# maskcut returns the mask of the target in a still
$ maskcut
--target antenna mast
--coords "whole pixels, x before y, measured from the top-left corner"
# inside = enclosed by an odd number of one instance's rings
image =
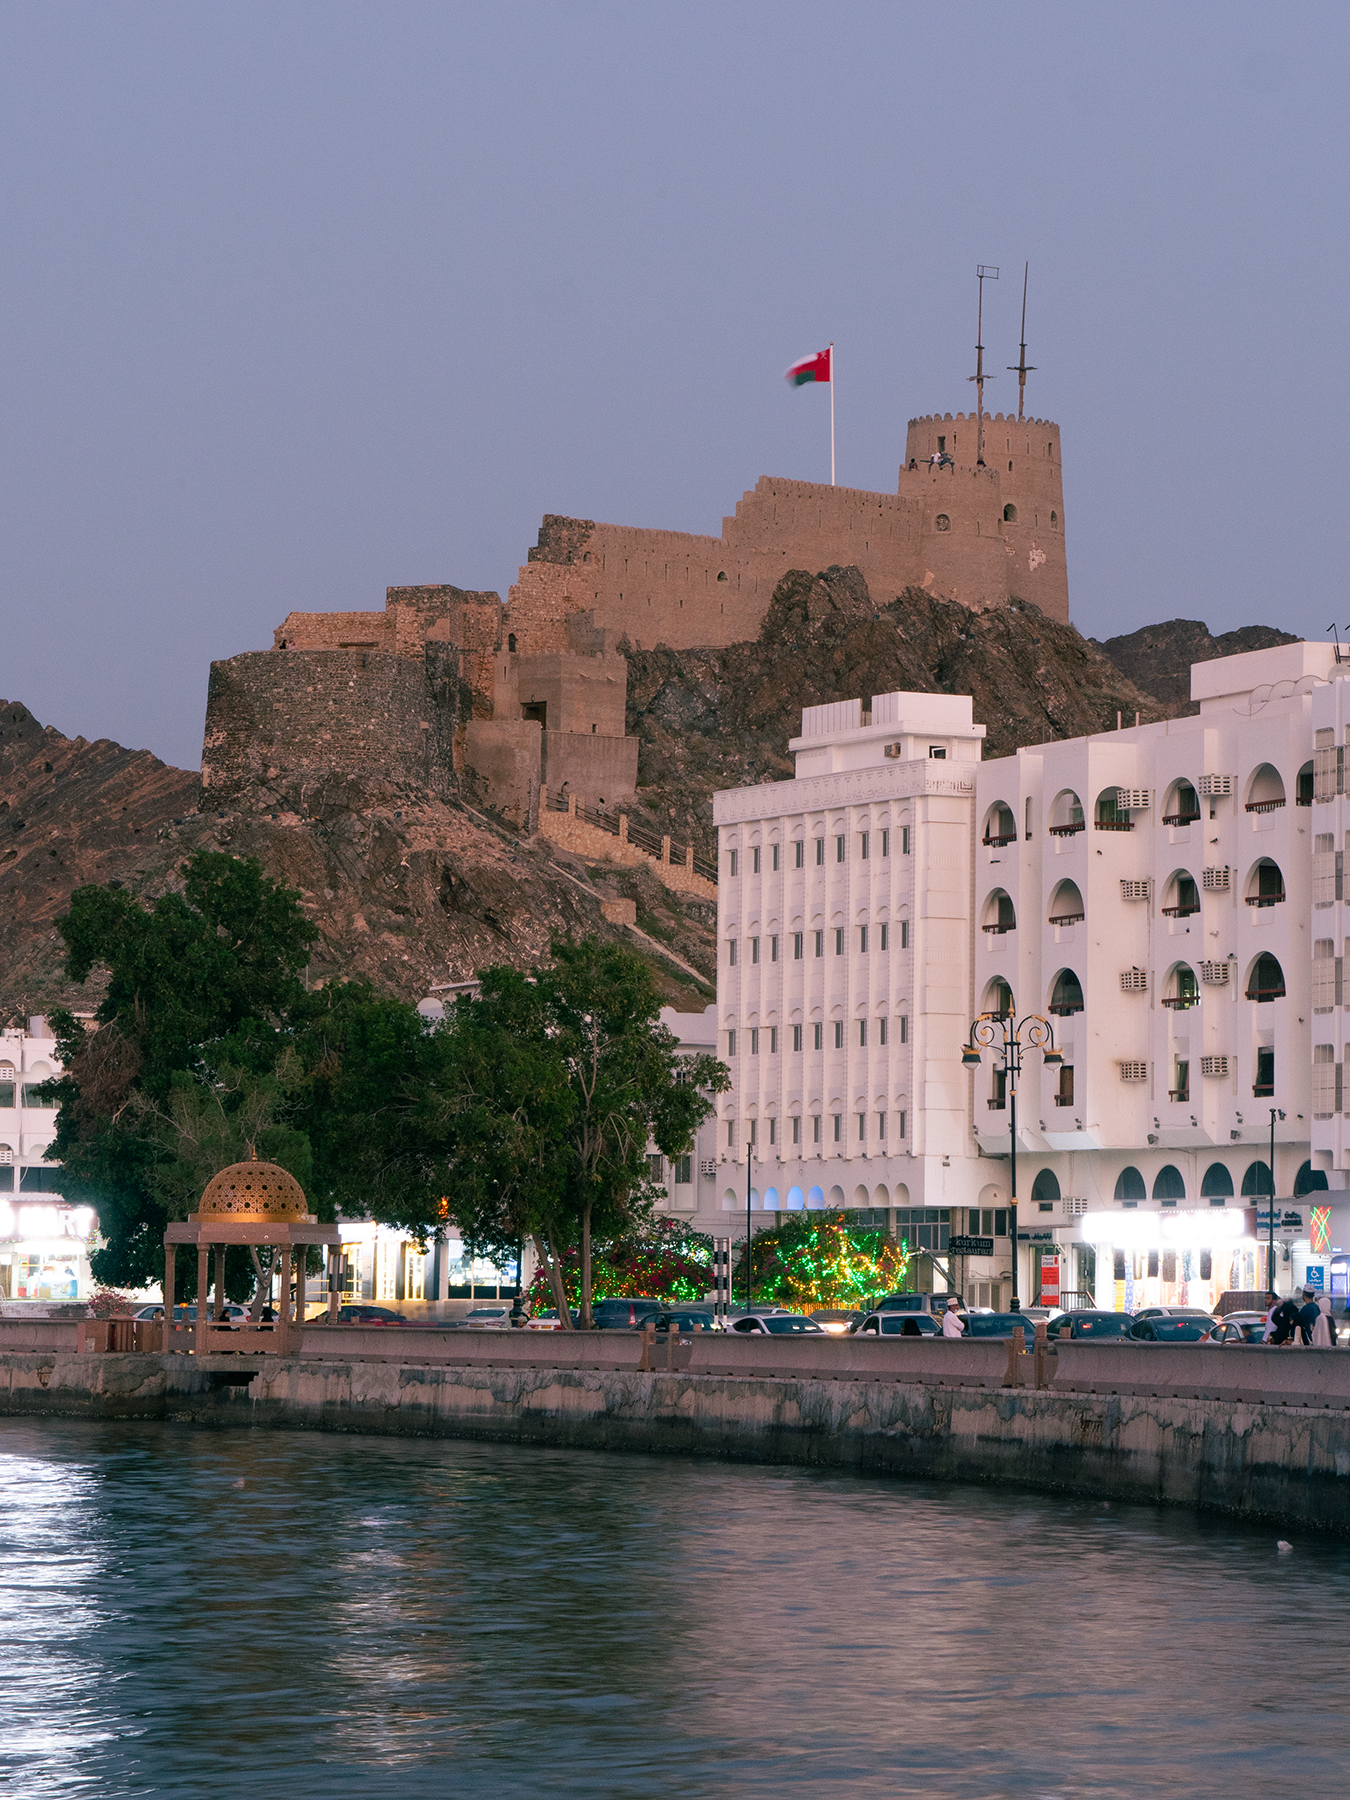
[[[1026,343],[1025,338],[1025,324],[1027,289],[1027,279],[1029,268],[1029,262],[1024,265],[1024,289],[1022,307],[1022,326],[1019,364],[1014,367],[1019,376],[1019,396],[1018,415],[1019,423],[1024,419],[1024,400],[1025,380],[1028,372],[1034,372],[1036,366],[1025,364]],[[1013,371],[1014,365],[1008,365],[1009,371]]]
[[[983,369],[982,318],[982,288],[984,279],[998,280],[999,276],[999,267],[990,265],[977,265],[979,292],[977,322],[977,373],[967,379],[976,382],[977,390],[977,467],[984,467],[983,446],[983,385],[986,378]]]

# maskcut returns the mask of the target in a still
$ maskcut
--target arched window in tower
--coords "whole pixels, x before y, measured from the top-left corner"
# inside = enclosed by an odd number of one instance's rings
[[[1052,510],[1050,516],[1050,522],[1052,529],[1058,529],[1058,516],[1056,511]]]
[[[1286,989],[1280,962],[1268,952],[1257,957],[1252,967],[1247,984],[1245,997],[1252,1001],[1268,1002],[1285,997]]]
[[[1135,1202],[1147,1198],[1147,1191],[1143,1176],[1138,1169],[1132,1166],[1128,1166],[1121,1171],[1115,1184],[1114,1197],[1117,1201]]]
[[[1313,805],[1314,789],[1314,763],[1308,760],[1299,770],[1296,779],[1296,806],[1309,806]]]
[[[1007,503],[1003,509],[1003,518],[1005,522],[1017,522],[1017,509],[1016,505],[1012,503]]]
[[[517,649],[517,643],[516,634],[508,633],[508,653],[516,653]]]
[[[1051,989],[1051,997],[1048,1009],[1051,1014],[1058,1016],[1071,1016],[1083,1011],[1084,1001],[1081,984],[1075,972],[1066,968],[1058,974]]]
[[[946,513],[941,513],[936,516],[935,525],[936,530],[940,533],[949,532],[951,528],[950,519]]]

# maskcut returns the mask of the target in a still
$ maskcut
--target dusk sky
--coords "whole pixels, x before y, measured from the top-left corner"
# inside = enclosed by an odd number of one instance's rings
[[[387,585],[439,581],[506,592],[545,512],[713,534],[760,474],[829,480],[828,390],[785,387],[786,364],[835,340],[839,482],[893,491],[909,416],[972,405],[977,262],[1001,266],[984,311],[989,410],[1015,407],[1022,264],[1030,260],[1028,411],[1061,423],[1072,619],[1097,638],[1181,615],[1220,630],[1263,621],[1318,638],[1350,619],[1344,498],[1350,473],[1347,231],[1347,10],[1343,5],[809,4],[298,4],[70,4],[0,4],[0,470],[0,692],[69,735],[108,736],[196,767],[210,660],[264,647],[289,609],[382,608]]]

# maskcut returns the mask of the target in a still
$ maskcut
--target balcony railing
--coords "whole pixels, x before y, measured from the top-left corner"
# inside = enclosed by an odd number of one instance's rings
[[[1201,910],[1200,905],[1180,905],[1169,907],[1163,907],[1161,911],[1162,915],[1167,917],[1180,918],[1193,915]]]
[[[1257,907],[1270,907],[1284,902],[1286,898],[1284,891],[1277,894],[1260,894],[1245,897],[1245,905]]]
[[[1002,847],[1011,842],[1017,841],[1017,834],[1014,830],[1011,834],[1001,835],[989,835],[984,837],[982,841],[985,846]]]
[[[1070,1095],[1057,1094],[1052,1097],[1055,1107],[1069,1107],[1075,1104],[1074,1097]]]
[[[1080,912],[1063,915],[1050,915],[1048,922],[1055,926],[1068,926],[1085,920],[1085,912]]]
[[[1068,836],[1083,832],[1086,828],[1084,821],[1049,827],[1049,834],[1057,836]]]
[[[1268,1083],[1258,1082],[1253,1085],[1253,1097],[1273,1097],[1275,1089],[1274,1081]]]
[[[1099,819],[1094,821],[1094,828],[1098,830],[1125,832],[1132,831],[1135,823],[1131,820],[1105,820]]]
[[[1006,1110],[1006,1103],[1004,1099],[998,1098],[990,1098],[987,1102],[988,1109],[992,1111],[999,1111]]]
[[[1246,998],[1260,1003],[1272,1001],[1276,999],[1286,997],[1286,988],[1282,985],[1278,987],[1264,988],[1249,988],[1245,994]]]
[[[1052,1003],[1047,1010],[1052,1014],[1058,1016],[1073,1016],[1083,1011],[1083,1001]]]
[[[1189,992],[1172,996],[1162,997],[1161,1006],[1172,1009],[1186,1009],[1198,1005],[1201,997],[1198,992]]]
[[[1175,1103],[1189,1103],[1189,1090],[1187,1089],[1169,1090],[1168,1100]]]
[[[1249,813],[1268,813],[1284,807],[1286,803],[1284,796],[1277,799],[1256,802],[1247,802],[1244,810]]]
[[[982,929],[985,933],[1000,935],[1005,934],[1016,929],[1015,922],[1004,923],[1000,922],[983,925]]]
[[[1199,812],[1192,813],[1180,813],[1163,816],[1162,823],[1169,826],[1184,827],[1200,820],[1203,815]]]

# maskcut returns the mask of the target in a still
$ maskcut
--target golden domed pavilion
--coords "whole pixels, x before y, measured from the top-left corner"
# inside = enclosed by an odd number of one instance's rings
[[[222,1169],[209,1180],[196,1210],[186,1221],[170,1223],[164,1237],[166,1255],[164,1291],[165,1350],[189,1347],[198,1354],[214,1349],[285,1352],[299,1347],[298,1330],[304,1323],[307,1249],[312,1245],[328,1247],[330,1315],[337,1305],[336,1262],[340,1248],[340,1226],[318,1222],[297,1179],[280,1166],[254,1158]],[[225,1253],[231,1245],[270,1247],[279,1253],[280,1283],[279,1306],[275,1320],[229,1329],[216,1325],[225,1304]],[[196,1324],[174,1321],[175,1264],[178,1245],[195,1244],[198,1252],[197,1311]],[[214,1293],[210,1306],[206,1304],[211,1251],[215,1250]],[[292,1278],[296,1287],[294,1315],[291,1304]]]

